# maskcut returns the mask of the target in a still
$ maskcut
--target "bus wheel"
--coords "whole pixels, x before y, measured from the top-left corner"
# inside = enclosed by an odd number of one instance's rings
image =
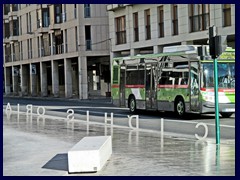
[[[129,102],[129,108],[131,113],[135,113],[136,111],[136,102],[134,96],[131,96]]]
[[[178,98],[175,103],[175,110],[176,114],[180,117],[183,117],[185,114],[185,107],[184,102],[182,98]]]
[[[233,113],[226,112],[222,113],[224,112],[220,113],[223,118],[229,118]]]

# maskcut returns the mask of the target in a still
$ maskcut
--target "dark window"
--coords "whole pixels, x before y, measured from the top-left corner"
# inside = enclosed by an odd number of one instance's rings
[[[126,77],[126,84],[129,85],[144,85],[144,76],[145,72],[144,70],[144,66],[139,66],[139,68],[136,64],[135,66],[127,66]]]
[[[116,38],[117,36],[116,40],[116,44],[125,44],[126,42],[126,27],[125,16],[120,17],[116,18]]]
[[[10,28],[9,23],[4,23],[4,36],[5,38],[9,38],[10,34]]]
[[[172,31],[173,35],[178,35],[178,9],[177,5],[173,4],[175,5],[172,5],[172,23],[173,33]]]
[[[85,34],[86,46],[86,50],[91,50],[92,49],[91,44],[91,26],[85,26]]]
[[[10,4],[4,4],[4,15],[8,15],[8,14],[10,11]]]
[[[151,38],[151,32],[150,17],[150,10],[148,9],[149,10],[145,10],[145,21],[146,35],[146,40],[152,39]]]
[[[138,20],[138,13],[137,12],[133,14],[133,18],[134,22],[133,21],[134,25],[133,23],[134,27],[134,39],[135,43],[137,41],[139,41],[139,35]]]
[[[56,4],[55,6],[54,4],[55,18],[55,23],[58,24],[62,22],[62,6],[61,8],[62,4]]]
[[[90,4],[84,4],[84,17],[86,18],[90,18],[91,16],[90,8]]]
[[[191,4],[190,7],[190,32],[194,32],[206,30],[209,28],[210,21],[209,14],[209,4]]]
[[[229,26],[231,26],[231,4],[223,4],[223,25],[224,27]]]
[[[161,6],[158,8],[159,14],[159,37],[164,37],[164,13],[163,6]]]

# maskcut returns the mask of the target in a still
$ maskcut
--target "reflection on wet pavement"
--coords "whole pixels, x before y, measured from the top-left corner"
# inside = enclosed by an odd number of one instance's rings
[[[52,119],[39,116],[27,116],[23,114],[9,114],[3,113],[3,142],[4,148],[3,157],[3,175],[46,175],[85,176],[100,176],[104,175],[109,176],[129,175],[152,176],[197,176],[202,175],[206,176],[210,175],[231,176],[235,176],[235,141],[222,141],[220,146],[215,145],[214,140],[202,141],[178,137],[166,136],[162,137],[161,133],[155,133],[138,131],[127,128],[119,128],[101,125],[94,125],[75,121],[74,124],[62,119]],[[75,144],[85,136],[101,136],[103,135],[112,135],[112,140],[113,154],[102,170],[96,173],[67,174],[67,151]]]

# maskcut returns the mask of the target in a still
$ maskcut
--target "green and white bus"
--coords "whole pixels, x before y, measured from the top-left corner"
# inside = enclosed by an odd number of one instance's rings
[[[128,107],[133,114],[138,109],[146,110],[169,111],[175,112],[179,116],[183,116],[187,113],[215,113],[214,94],[214,70],[213,61],[209,55],[201,59],[197,53],[197,46],[193,45],[182,45],[178,46],[165,47],[162,54],[157,54],[139,55],[130,57],[115,57],[112,61],[112,78],[111,80],[113,104],[122,107]],[[219,85],[218,89],[219,103],[219,111],[222,117],[230,117],[235,111],[235,50],[231,48],[227,48],[225,52],[220,55],[218,59],[218,79]]]

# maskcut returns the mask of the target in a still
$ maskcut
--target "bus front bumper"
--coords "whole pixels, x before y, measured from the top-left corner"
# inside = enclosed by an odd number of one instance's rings
[[[223,104],[219,103],[219,112],[234,113],[235,113],[235,104],[230,103],[226,104],[226,103]],[[202,107],[202,113],[214,113],[215,111],[215,104],[210,102],[203,102]]]

